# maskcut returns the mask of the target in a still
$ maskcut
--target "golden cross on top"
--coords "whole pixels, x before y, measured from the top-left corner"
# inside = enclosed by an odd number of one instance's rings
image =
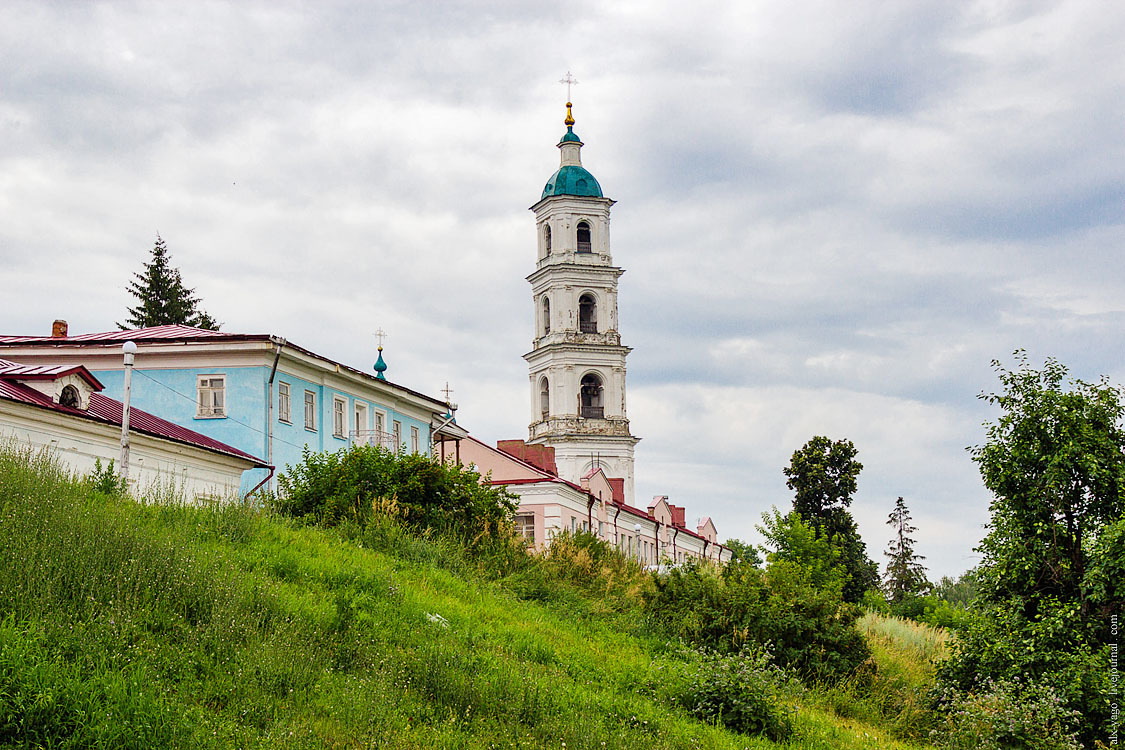
[[[380,328],[372,334],[377,337],[379,342],[379,347],[381,350],[384,339],[387,335],[383,329]]]
[[[569,70],[568,70],[565,77],[559,80],[559,83],[566,84],[568,88],[567,101],[571,102],[571,86],[580,83],[576,78],[575,80]]]
[[[453,391],[449,385],[448,381],[447,381],[444,388],[440,391],[444,393],[447,402],[449,402],[451,398]]]

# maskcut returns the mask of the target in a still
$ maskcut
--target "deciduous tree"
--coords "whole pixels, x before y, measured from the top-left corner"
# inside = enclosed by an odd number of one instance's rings
[[[1102,379],[1097,385],[1069,378],[1065,366],[1050,358],[1040,370],[1029,366],[1025,352],[1016,351],[1017,368],[1010,370],[993,361],[1003,389],[980,397],[1002,409],[999,418],[986,426],[987,442],[970,450],[993,497],[988,533],[978,549],[983,555],[976,577],[983,615],[960,634],[952,656],[938,669],[939,681],[965,693],[986,692],[991,682],[1016,681],[1031,691],[1048,685],[1072,714],[1084,748],[1110,734],[1108,665],[1111,654],[1111,617],[1121,618],[1125,594],[1125,440],[1121,390]]]
[[[1107,528],[1121,521],[1125,510],[1125,432],[1122,428],[1122,392],[1104,379],[1097,384],[1067,379],[1067,368],[1050,358],[1040,371],[1030,367],[1023,352],[1015,353],[1019,367],[1009,371],[998,362],[993,363],[1004,389],[981,397],[1002,409],[1001,417],[987,427],[987,442],[970,450],[987,488],[993,492],[989,530],[978,551],[984,554],[980,568],[983,597],[992,602],[1021,601],[1026,616],[1033,617],[1045,599],[1078,604],[1083,622],[1100,624],[1110,602],[1096,601],[1084,585],[1099,538]]]
[[[878,566],[867,556],[866,548],[848,508],[857,489],[857,477],[863,465],[856,460],[857,450],[850,440],[833,441],[824,436],[815,436],[793,454],[790,465],[782,470],[787,478],[787,486],[795,492],[793,508],[818,537],[824,536],[839,551],[840,563],[848,574],[842,594],[847,602],[859,602],[866,591],[879,585]]]
[[[849,439],[833,441],[824,436],[814,436],[803,447],[792,454],[790,466],[783,469],[787,479],[786,485],[795,492],[794,509],[809,523],[819,527],[834,509],[848,507],[857,488],[857,476],[864,466],[856,460],[857,450]]]

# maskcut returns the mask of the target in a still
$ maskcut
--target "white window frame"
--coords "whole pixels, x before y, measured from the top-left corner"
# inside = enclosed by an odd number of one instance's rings
[[[354,440],[355,444],[365,445],[370,444],[370,432],[368,427],[370,410],[367,404],[358,400],[353,402]]]
[[[387,442],[387,435],[386,431],[387,415],[383,410],[375,409],[373,415],[374,426],[373,429],[374,440],[375,444],[384,447],[388,447]]]
[[[398,420],[394,420],[392,424],[392,433],[395,446],[394,448],[395,452],[401,452],[404,446],[402,440],[402,423]]]
[[[514,532],[517,537],[521,537],[530,545],[535,544],[535,515],[524,513],[513,516]]]
[[[317,431],[317,411],[316,395],[315,391],[306,389],[304,392],[304,412],[305,429],[313,432]]]
[[[226,377],[225,373],[197,374],[196,418],[202,419],[221,418],[226,418],[227,414],[225,393]],[[217,380],[221,384],[217,386],[213,383]],[[204,406],[205,401],[209,406]]]
[[[420,452],[420,429],[416,426],[410,426],[410,444],[412,453],[417,454]]]
[[[346,439],[347,435],[347,398],[335,395],[333,397],[333,436],[340,439]]]
[[[278,421],[291,425],[291,387],[289,383],[285,381],[279,381],[278,386]]]

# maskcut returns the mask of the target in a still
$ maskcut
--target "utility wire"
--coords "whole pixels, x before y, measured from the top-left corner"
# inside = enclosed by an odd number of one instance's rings
[[[135,373],[141,375],[152,382],[181,397],[195,405],[197,404],[196,398],[183,393],[148,375],[142,370],[134,369]],[[267,436],[266,431],[230,416],[228,414],[225,418],[245,427],[263,436]],[[274,435],[272,440],[287,444],[296,448],[304,448],[306,444],[297,444]]]

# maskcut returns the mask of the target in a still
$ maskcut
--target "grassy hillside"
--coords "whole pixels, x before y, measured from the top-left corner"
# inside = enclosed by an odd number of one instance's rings
[[[173,747],[588,748],[910,748],[891,738],[893,708],[862,706],[847,696],[792,687],[787,699],[795,711],[796,738],[782,745],[740,735],[695,719],[678,700],[697,658],[576,598],[540,602],[519,598],[504,581],[480,575],[453,543],[409,534],[392,524],[340,531],[306,528],[239,507],[198,508],[113,498],[69,477],[49,461],[8,449],[0,452],[0,745],[19,747]],[[878,660],[909,674],[930,654],[908,655],[892,636]]]

